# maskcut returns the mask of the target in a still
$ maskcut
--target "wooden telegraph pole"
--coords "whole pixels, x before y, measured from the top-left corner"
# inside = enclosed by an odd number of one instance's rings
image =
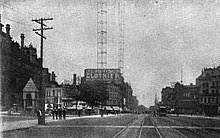
[[[31,20],[41,25],[41,28],[39,29],[34,29],[32,30],[36,32],[35,33],[41,37],[41,41],[40,58],[40,78],[39,82],[40,80],[39,91],[39,96],[38,109],[40,112],[40,114],[38,118],[38,125],[45,125],[45,93],[43,87],[43,39],[47,39],[46,38],[43,34],[43,31],[46,30],[53,29],[52,27],[48,27],[47,26],[47,25],[44,24],[44,21],[51,20],[53,20],[53,18],[41,18],[39,19],[35,19]],[[44,28],[45,25],[48,28]],[[40,31],[40,33],[38,32],[36,31]]]

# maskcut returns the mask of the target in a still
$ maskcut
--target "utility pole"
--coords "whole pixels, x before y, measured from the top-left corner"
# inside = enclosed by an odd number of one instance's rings
[[[45,22],[43,21],[52,20],[54,19],[52,18],[41,18],[39,19],[35,19],[31,20],[41,25],[41,28],[39,29],[34,29],[32,30],[36,32],[35,33],[41,37],[41,41],[40,58],[40,74],[39,83],[40,81],[39,90],[39,98],[38,107],[41,112],[40,117],[38,117],[38,125],[45,125],[45,93],[43,87],[43,39],[47,39],[46,38],[43,34],[44,29],[45,30],[54,29],[51,27],[47,27],[47,25],[43,23]],[[44,28],[44,26],[46,27],[48,28]],[[38,32],[36,31],[40,31],[40,33]]]

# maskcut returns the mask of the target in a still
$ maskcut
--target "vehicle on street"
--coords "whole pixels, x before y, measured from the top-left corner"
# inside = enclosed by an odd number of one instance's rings
[[[167,112],[167,107],[165,106],[159,106],[157,110],[157,115],[162,116],[166,116]]]

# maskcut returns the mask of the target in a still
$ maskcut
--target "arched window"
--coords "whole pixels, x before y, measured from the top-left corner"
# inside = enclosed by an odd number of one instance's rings
[[[32,106],[32,99],[31,94],[27,94],[26,97],[26,104],[27,108],[28,106]]]

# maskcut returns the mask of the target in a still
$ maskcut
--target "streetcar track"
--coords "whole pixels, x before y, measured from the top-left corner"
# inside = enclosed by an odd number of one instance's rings
[[[184,129],[197,135],[203,138],[207,138],[207,137],[199,133],[195,127],[190,127],[192,128],[188,127],[185,127],[187,126],[182,125]],[[181,121],[176,119],[171,118],[173,119],[168,118],[170,119],[167,118],[163,118],[169,121],[174,120],[180,122],[182,122],[187,123],[185,121]],[[194,124],[196,123],[193,123],[195,126],[199,128],[201,126]],[[175,129],[176,130],[180,132],[181,133],[179,130]],[[201,130],[204,130],[202,127]]]
[[[202,129],[203,133],[206,133],[210,135],[211,134],[215,136],[217,135],[212,132],[215,132],[212,130],[209,129],[211,128],[206,129],[208,128],[204,127],[205,126],[194,122],[191,122],[191,124],[197,127],[203,128]],[[176,121],[182,122],[187,124],[187,122],[183,120],[179,120],[172,118],[174,120],[178,120]],[[194,131],[200,135],[202,135],[200,133],[195,130],[197,129],[193,129]],[[217,137],[218,137],[219,136],[217,136]]]
[[[132,124],[134,120],[131,120],[128,124],[127,126],[126,126],[117,133],[113,138],[117,138],[118,137],[122,134],[123,134],[123,131],[124,133],[126,129],[135,127],[136,128],[140,128],[140,130],[137,137],[138,138],[142,137],[141,136],[143,126],[145,117],[144,117],[141,122],[141,126],[134,126],[130,125]]]
[[[129,127],[132,122],[133,124],[133,120],[135,119],[131,119],[131,121],[127,124],[129,125],[127,125],[122,129],[115,135],[114,136],[113,138],[116,138],[120,135]]]
[[[150,116],[151,123],[152,122],[154,126],[154,127],[156,130],[156,131],[160,138],[163,138],[162,134],[159,130],[156,124]]]
[[[188,137],[175,128],[171,126],[170,125],[169,123],[168,127],[170,128],[180,135],[185,138],[189,138]],[[166,119],[169,121],[171,120],[168,120],[168,118],[164,118],[162,119]]]
[[[141,135],[143,128],[145,117],[145,115],[142,121],[139,133],[137,138],[141,138]]]

